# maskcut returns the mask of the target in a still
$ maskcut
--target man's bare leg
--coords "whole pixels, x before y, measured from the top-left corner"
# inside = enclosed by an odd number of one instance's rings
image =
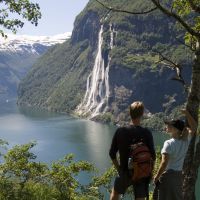
[[[120,194],[113,189],[115,188],[113,188],[110,196],[110,200],[119,200],[120,198]]]

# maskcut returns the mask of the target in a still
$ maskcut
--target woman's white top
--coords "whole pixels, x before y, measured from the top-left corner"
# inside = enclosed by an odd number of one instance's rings
[[[166,170],[171,169],[177,171],[181,171],[183,167],[183,164],[185,156],[187,152],[188,148],[191,139],[190,135],[186,140],[181,140],[172,138],[168,140],[165,141],[163,147],[161,151],[161,154],[169,154],[169,159],[168,164],[166,168]]]

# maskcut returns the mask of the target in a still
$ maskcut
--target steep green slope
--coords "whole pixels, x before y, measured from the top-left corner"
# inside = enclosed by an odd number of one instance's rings
[[[90,50],[86,42],[82,42],[72,48],[71,44],[69,42],[65,42],[64,44],[56,46],[49,51],[34,65],[32,69],[19,86],[19,103],[28,102],[28,105],[37,106],[57,111],[69,111],[75,107],[80,99],[78,91],[83,85],[85,83],[86,77],[84,71],[87,65],[88,61],[87,57],[88,57]]]
[[[98,35],[101,24],[103,24],[103,43],[102,54],[105,63],[108,63],[108,54],[111,58],[109,76],[110,94],[109,101],[109,107],[107,115],[109,119],[114,115],[119,120],[124,118],[124,113],[128,105],[135,100],[141,100],[145,102],[147,109],[153,112],[158,112],[163,110],[162,104],[167,102],[165,95],[171,96],[177,93],[175,105],[182,103],[184,100],[183,89],[179,83],[173,83],[170,79],[175,73],[167,69],[153,67],[153,63],[158,60],[158,56],[150,50],[157,49],[168,55],[173,57],[174,61],[179,62],[186,66],[190,63],[188,50],[176,40],[174,36],[179,37],[183,34],[176,30],[174,23],[157,11],[147,15],[132,15],[109,12],[95,1],[91,0],[83,11],[78,15],[74,24],[74,28],[71,40],[61,45],[58,45],[47,53],[34,65],[32,70],[20,85],[18,93],[19,97],[18,103],[21,105],[28,105],[61,112],[72,112],[83,99],[86,89],[86,80],[92,69],[97,51]],[[147,0],[134,1],[130,0],[116,1],[118,0],[106,0],[109,5],[130,10],[145,10],[150,8],[151,6]],[[114,46],[112,50],[110,48],[111,37],[109,31],[110,23],[114,31]],[[185,75],[188,80],[190,73],[186,67]]]
[[[0,55],[0,78],[1,76],[0,83],[0,101],[4,101],[8,99],[9,100],[13,98],[16,98],[17,92],[17,86],[22,78],[40,55],[32,54],[20,54],[16,52],[11,52],[7,51],[2,52],[1,50]]]

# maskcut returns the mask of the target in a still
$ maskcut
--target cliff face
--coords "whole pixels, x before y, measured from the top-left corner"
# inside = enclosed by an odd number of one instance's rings
[[[88,40],[91,46],[94,47],[96,46],[98,41],[97,40],[98,34],[100,27],[100,21],[98,13],[92,10],[89,11],[88,11],[81,17],[77,18],[77,21],[76,19],[75,24],[72,35],[71,42],[72,45],[76,45],[76,44],[85,40]]]
[[[117,13],[109,13],[94,1],[90,1],[85,9],[80,13],[75,22],[71,40],[52,49],[45,54],[33,67],[31,71],[20,85],[18,92],[19,95],[18,104],[33,106],[61,112],[74,112],[82,116],[86,116],[92,118],[98,118],[98,115],[103,115],[120,119],[124,117],[127,108],[130,103],[136,100],[144,101],[147,108],[150,112],[158,112],[163,110],[163,104],[167,101],[166,96],[174,98],[174,106],[184,102],[184,98],[183,89],[180,83],[171,81],[175,73],[169,69],[161,67],[156,69],[153,64],[158,60],[158,56],[153,52],[154,48],[158,50],[172,58],[176,62],[183,63],[186,67],[184,71],[184,75],[189,81],[190,73],[188,66],[190,61],[184,46],[179,44],[174,38],[174,34],[182,36],[182,34],[175,31],[175,25],[159,12],[143,16],[126,15]],[[141,0],[134,3],[131,1],[126,1],[126,9],[137,9],[150,6],[145,0]],[[111,5],[113,1],[108,1]]]

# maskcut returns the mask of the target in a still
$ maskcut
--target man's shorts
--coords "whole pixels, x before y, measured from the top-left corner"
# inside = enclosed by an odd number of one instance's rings
[[[116,177],[114,184],[114,190],[120,194],[124,194],[129,186],[133,185],[133,189],[135,197],[136,198],[144,198],[148,196],[149,180],[149,178],[144,178],[135,183],[132,181],[128,171],[122,171],[118,177]]]

